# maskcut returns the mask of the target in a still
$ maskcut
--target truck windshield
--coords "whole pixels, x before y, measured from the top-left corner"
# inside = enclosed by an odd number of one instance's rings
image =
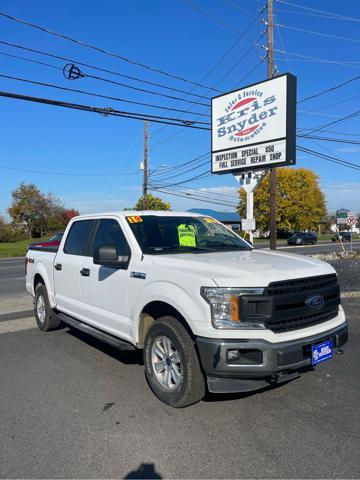
[[[147,254],[194,253],[199,253],[219,251],[244,250],[251,250],[251,247],[240,237],[226,228],[219,222],[209,217],[171,216],[146,215],[144,216],[132,216],[126,217],[129,225],[136,238],[139,245],[143,252]]]

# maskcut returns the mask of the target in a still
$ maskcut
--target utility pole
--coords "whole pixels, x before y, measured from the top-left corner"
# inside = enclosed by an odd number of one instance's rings
[[[144,124],[144,151],[143,172],[143,210],[147,210],[147,201],[148,179],[148,123],[145,119]]]
[[[267,0],[267,54],[268,74],[268,78],[272,78],[274,75],[274,50],[273,27],[273,0]],[[270,168],[270,249],[276,249],[276,168]]]

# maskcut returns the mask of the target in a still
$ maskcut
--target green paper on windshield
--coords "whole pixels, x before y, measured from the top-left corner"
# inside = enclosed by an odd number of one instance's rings
[[[182,224],[178,226],[179,247],[180,246],[196,247],[195,226],[191,225]]]

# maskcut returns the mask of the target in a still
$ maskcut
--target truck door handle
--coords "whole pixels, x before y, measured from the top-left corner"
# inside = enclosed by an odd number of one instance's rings
[[[82,268],[82,270],[80,270],[80,274],[83,276],[89,277],[90,275],[90,269],[86,268]]]
[[[62,265],[58,263],[58,264],[55,265],[54,268],[59,271],[62,270]]]

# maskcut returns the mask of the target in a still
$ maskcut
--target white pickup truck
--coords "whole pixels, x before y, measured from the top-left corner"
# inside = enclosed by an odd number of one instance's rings
[[[65,324],[80,329],[121,349],[143,349],[146,378],[151,388],[160,400],[175,407],[184,407],[202,399],[206,391],[222,393],[251,391],[292,379],[331,357],[347,340],[348,331],[345,315],[340,303],[340,294],[336,273],[329,264],[303,256],[253,249],[247,242],[213,218],[186,212],[126,211],[122,212],[79,216],[71,220],[58,247],[29,247],[26,258],[26,289],[34,298],[34,311],[38,327],[45,332]]]

